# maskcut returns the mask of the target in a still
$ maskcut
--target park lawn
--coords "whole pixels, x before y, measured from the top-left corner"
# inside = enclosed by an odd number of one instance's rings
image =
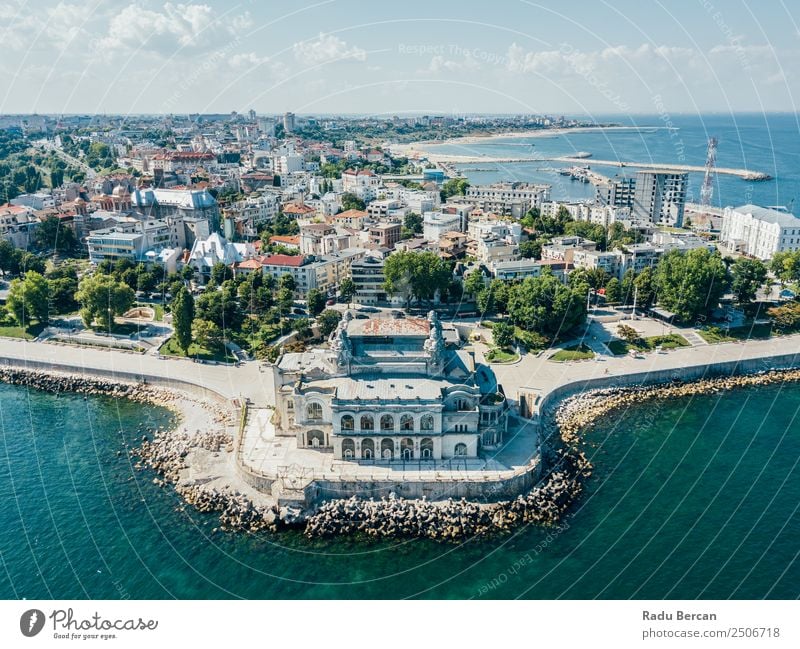
[[[557,362],[565,362],[581,360],[592,359],[595,354],[589,347],[584,344],[580,344],[562,349],[559,350],[549,357],[549,360]]]
[[[511,351],[494,347],[486,355],[486,361],[493,363],[508,363],[513,362],[519,359],[519,355],[515,351]]]
[[[1,324],[0,325],[0,337],[18,338],[28,340],[33,340],[41,333],[46,326],[45,324],[41,323],[30,325],[26,328],[10,323],[6,322]]]
[[[739,341],[751,339],[764,339],[769,338],[772,334],[772,326],[768,324],[756,324],[752,325],[746,325],[725,329],[715,326],[699,329],[698,334],[710,344]]]
[[[213,361],[227,363],[231,363],[236,362],[236,358],[225,348],[218,350],[209,350],[194,343],[189,346],[188,354],[184,354],[182,349],[178,345],[175,339],[171,337],[159,348],[159,353],[166,356],[187,357],[208,361]]]
[[[638,340],[631,343],[623,340],[613,340],[606,344],[614,355],[622,355],[626,354],[631,350],[635,350],[639,352],[645,352],[652,351],[659,346],[663,349],[674,349],[689,346],[689,342],[679,334],[668,334],[666,335],[654,336]]]

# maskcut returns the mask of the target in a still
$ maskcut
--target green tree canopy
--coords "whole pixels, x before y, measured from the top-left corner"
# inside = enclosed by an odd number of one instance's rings
[[[768,271],[766,265],[759,260],[755,259],[740,258],[734,262],[730,269],[732,278],[731,288],[739,305],[748,306],[755,298],[758,290],[765,283]]]
[[[107,275],[96,274],[84,279],[80,282],[76,298],[81,305],[81,316],[86,326],[92,326],[95,321],[101,322],[104,328],[111,330],[115,316],[121,315],[131,308],[135,301],[134,291],[127,285]]]
[[[584,321],[586,314],[586,297],[574,289],[565,285],[547,268],[539,277],[529,277],[511,288],[508,311],[512,321],[523,329],[554,337],[575,327]]]
[[[192,342],[192,325],[194,318],[194,300],[192,296],[185,287],[181,287],[173,299],[171,306],[171,311],[173,318],[172,322],[176,341],[186,355]]]
[[[16,279],[11,282],[6,303],[6,307],[20,326],[25,327],[29,326],[33,318],[44,324],[49,321],[49,286],[47,280],[39,273],[35,271],[28,271],[23,278]]]
[[[718,252],[711,252],[705,248],[700,248],[685,252],[674,250],[667,253],[659,260],[654,276],[654,283],[657,292],[659,304],[676,315],[680,321],[688,322],[710,313],[718,304],[728,285],[726,266]]]
[[[385,289],[389,295],[401,295],[409,307],[412,300],[429,300],[433,299],[437,291],[444,291],[449,285],[452,274],[447,264],[435,253],[428,251],[421,252],[401,251],[390,255],[384,263]]]

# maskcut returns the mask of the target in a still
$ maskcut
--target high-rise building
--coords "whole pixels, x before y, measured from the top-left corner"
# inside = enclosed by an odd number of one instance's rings
[[[688,172],[675,172],[664,170],[642,170],[637,173],[633,205],[632,209],[634,218],[651,222],[655,224],[681,227],[683,223],[684,210],[688,177]]]
[[[617,176],[610,179],[608,183],[604,183],[597,186],[595,192],[595,204],[601,206],[607,206],[627,208],[632,208],[636,185],[636,178],[632,176],[631,177]]]
[[[286,112],[283,117],[283,124],[285,132],[289,133],[294,131],[295,127],[295,114],[291,112]]]

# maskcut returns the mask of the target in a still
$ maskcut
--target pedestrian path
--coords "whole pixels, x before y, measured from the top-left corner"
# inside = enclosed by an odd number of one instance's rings
[[[702,346],[708,345],[707,341],[702,338],[696,331],[692,329],[686,330],[681,330],[680,333],[693,347]]]

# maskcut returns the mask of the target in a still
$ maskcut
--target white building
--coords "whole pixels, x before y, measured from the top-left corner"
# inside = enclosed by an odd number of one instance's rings
[[[507,426],[508,404],[491,368],[477,364],[471,352],[447,350],[439,320],[433,311],[427,318],[354,320],[348,311],[331,337],[329,350],[284,354],[273,368],[276,398],[274,419],[276,435],[295,438],[298,446],[332,450],[336,459],[347,460],[397,462],[477,457],[481,449],[496,450],[503,442]]]
[[[438,242],[443,234],[447,232],[464,232],[464,218],[459,214],[450,214],[439,212],[425,212],[423,216],[423,236],[425,240],[432,242]]]
[[[551,186],[546,184],[533,184],[518,182],[507,182],[488,185],[469,186],[465,197],[483,210],[521,218],[532,208],[539,208],[543,202],[550,200],[550,192]]]
[[[30,207],[35,210],[49,209],[55,207],[55,199],[50,193],[38,192],[37,193],[25,194],[21,194],[10,200],[10,204],[16,206]]]
[[[771,259],[776,252],[800,250],[800,219],[792,214],[749,204],[735,208],[726,207],[723,214],[720,241],[730,250],[766,260]]]

